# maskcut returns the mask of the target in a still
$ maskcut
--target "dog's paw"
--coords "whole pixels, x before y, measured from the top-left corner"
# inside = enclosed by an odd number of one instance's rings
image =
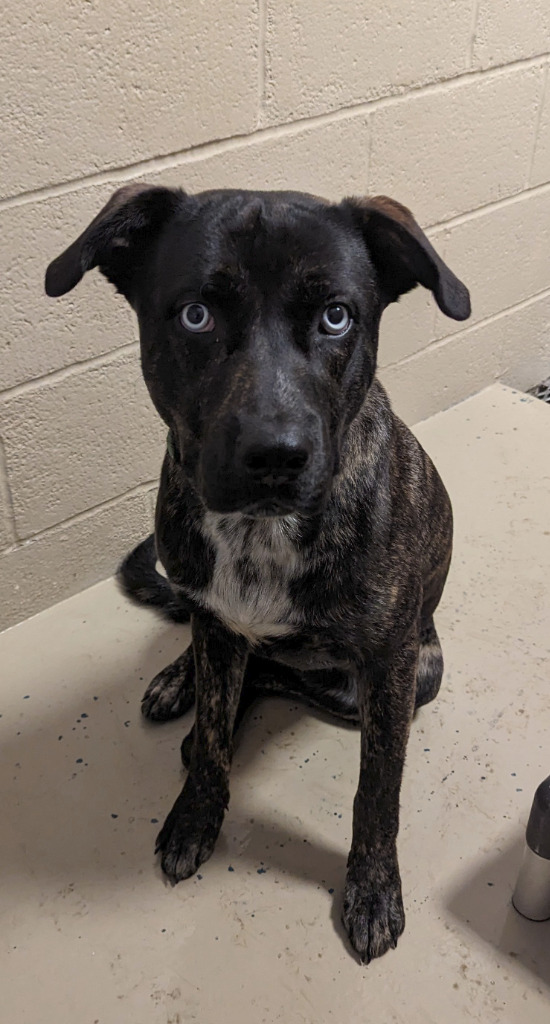
[[[195,700],[194,663],[192,648],[188,648],[181,656],[156,675],[147,688],[142,699],[141,708],[142,714],[151,721],[165,721],[183,716],[193,705]]]
[[[372,959],[382,956],[391,948],[395,948],[399,937],[404,930],[405,920],[399,877],[395,881],[374,887],[368,880],[360,881],[348,874],[344,897],[342,919],[352,945],[363,963],[368,964]]]
[[[212,855],[223,820],[224,812],[224,802],[214,802],[196,799],[187,783],[165,822],[157,838],[155,852],[161,854],[161,868],[173,885],[193,875],[204,862]]]

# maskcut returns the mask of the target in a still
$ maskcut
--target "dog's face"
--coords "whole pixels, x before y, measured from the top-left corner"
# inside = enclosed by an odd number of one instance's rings
[[[439,258],[406,209],[384,198],[333,205],[300,193],[212,192],[190,197],[176,190],[132,185],[118,191],[85,233],[48,268],[46,290],[56,296],[72,288],[88,268],[97,265],[133,305],[139,319],[144,377],[157,410],[173,432],[179,459],[208,510],[241,513],[257,517],[320,512],[330,492],[346,430],[363,402],[375,372],[379,320],[384,307],[420,282],[431,289],[442,310],[458,320],[469,316],[468,292]]]
[[[380,310],[374,270],[359,233],[353,230],[339,211],[304,197],[257,196],[237,193],[200,198],[192,218],[184,207],[162,230],[133,299],[140,324],[144,374],[156,407],[174,431],[185,465],[208,509],[219,512],[240,511],[253,516],[282,515],[295,511],[315,511],[322,505],[338,467],[340,445],[346,428],[358,409],[374,373],[377,326]]]

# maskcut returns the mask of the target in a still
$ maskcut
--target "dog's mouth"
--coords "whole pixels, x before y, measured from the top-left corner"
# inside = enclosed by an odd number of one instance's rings
[[[242,513],[245,518],[254,520],[271,519],[276,519],[285,518],[290,515],[296,514],[297,509],[289,508],[283,509],[274,505],[268,506],[261,506],[244,509]]]
[[[233,513],[238,512],[246,518],[254,520],[281,518],[296,514],[303,510],[299,509],[295,503],[272,500],[265,500],[247,503],[238,507],[224,508],[213,508],[209,510],[219,513]]]
[[[250,519],[280,519],[292,515],[315,516],[326,506],[332,487],[333,475],[328,467],[323,466],[324,472],[315,467],[303,473],[297,474],[294,480],[288,472],[289,479],[269,479],[268,474],[258,481],[230,467],[216,466],[211,471],[198,473],[197,490],[206,509],[213,513],[225,515],[237,513]]]
[[[205,508],[210,512],[223,515],[237,514],[252,521],[269,520],[281,520],[298,518],[303,521],[312,519],[319,515],[325,509],[330,497],[331,487],[322,486],[310,491],[306,495],[286,494],[251,496],[242,496],[235,501],[235,496],[202,495]]]

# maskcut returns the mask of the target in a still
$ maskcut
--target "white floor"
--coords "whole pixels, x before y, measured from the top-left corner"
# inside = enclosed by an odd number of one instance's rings
[[[550,457],[550,406],[498,385],[417,427],[417,433],[438,464],[452,496],[457,521],[454,564],[437,622],[448,666],[440,699],[419,713],[413,729],[403,790],[400,854],[408,926],[396,950],[364,969],[349,955],[339,922],[353,796],[358,774],[358,735],[283,702],[263,702],[246,727],[234,766],[231,805],[215,855],[197,877],[174,888],[165,885],[152,855],[155,836],[180,787],[179,743],[189,721],[153,727],[140,720],[139,698],[150,677],[181,650],[189,635],[128,604],[108,581],[0,635],[2,769],[1,773],[2,1019],[7,1024],[261,1024],[265,1022],[363,1024],[548,1023],[550,1019],[550,923],[530,924],[509,906],[532,795],[550,769]]]

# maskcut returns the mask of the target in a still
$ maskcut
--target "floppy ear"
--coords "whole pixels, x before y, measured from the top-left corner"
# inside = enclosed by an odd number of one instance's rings
[[[125,186],[116,191],[105,206],[80,236],[46,268],[45,289],[48,296],[57,297],[66,293],[76,286],[86,272],[96,266],[128,299],[132,278],[154,235],[185,198],[185,192],[173,189],[134,183]]]
[[[432,292],[439,307],[447,316],[459,321],[469,318],[471,310],[469,292],[463,283],[456,277],[439,256],[407,208],[390,198],[383,196],[344,200],[343,206],[351,211],[354,221],[359,226],[378,273],[382,289],[388,303],[396,301],[400,295],[421,284]]]

